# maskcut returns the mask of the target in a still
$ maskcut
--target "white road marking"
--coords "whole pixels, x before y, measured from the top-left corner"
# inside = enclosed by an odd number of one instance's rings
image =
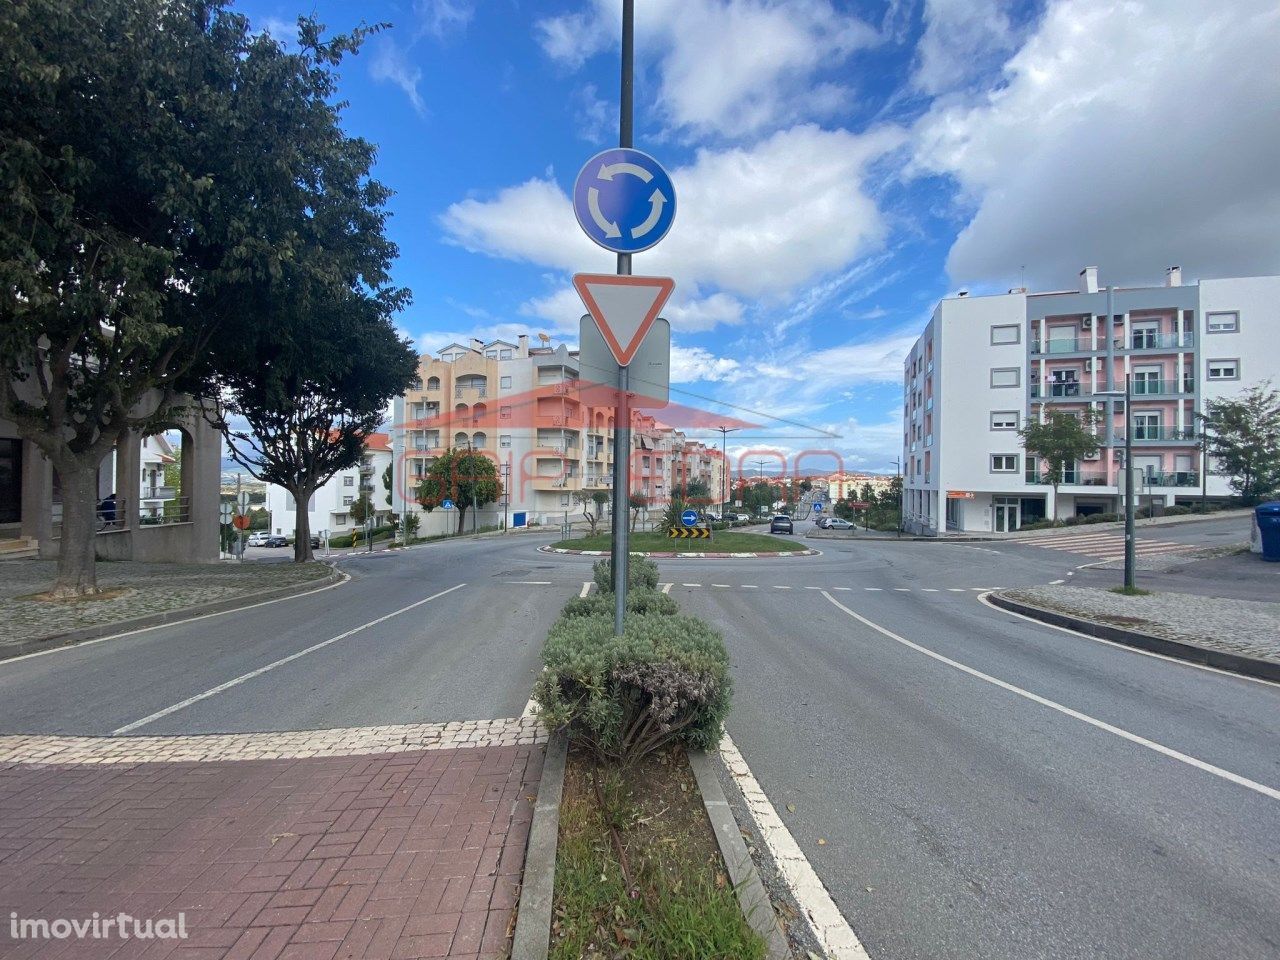
[[[714,583],[710,585],[714,588],[728,588],[732,585],[718,583]]]
[[[964,588],[947,588],[949,593],[950,592],[962,593],[966,592]]]
[[[782,585],[773,585],[773,589],[788,590],[792,589],[792,586]]]
[[[1252,780],[1163,745],[1021,688],[915,643],[860,615],[824,591],[824,596],[834,605],[869,628],[896,642],[960,671],[1021,697],[1165,756],[1241,786],[1274,800],[1280,801],[1280,790]]]
[[[82,642],[4,659],[0,663],[0,667],[37,657],[73,651],[108,641],[173,626],[177,626],[210,618],[243,611],[309,596],[345,585],[351,580],[350,575],[335,568],[340,580],[306,591],[231,609],[198,615],[182,619],[126,631]]]
[[[553,581],[517,580],[505,581],[510,584],[527,585],[551,585]]]
[[[1051,585],[1059,585],[1064,583],[1066,579],[1060,579],[1051,581]]]
[[[882,592],[882,588],[868,587],[863,589],[869,592]]]
[[[334,637],[318,643],[212,688],[112,731],[112,736],[125,734],[187,707],[225,691],[272,670],[330,645],[459,589],[467,584],[461,583],[360,625]]]
[[[673,583],[663,583],[662,586],[661,592],[665,594],[669,594],[671,590],[674,585]]]
[[[910,592],[911,588],[893,588],[895,592]]]
[[[938,588],[921,588],[923,592],[939,592]]]
[[[985,592],[989,588],[976,587],[972,587],[968,589],[976,592]]]
[[[581,588],[579,595],[580,598],[585,598],[589,593],[593,584],[592,581],[584,581]]]
[[[683,583],[682,586],[687,587],[700,587],[703,585],[700,583]]]
[[[849,591],[853,589],[849,587],[835,587],[834,590],[839,591]]]
[[[807,920],[825,955],[832,960],[869,960],[868,955],[755,777],[727,731],[720,740],[719,751],[728,771],[741,791],[747,808],[782,877]]]
[[[823,588],[816,586],[806,586],[805,589],[812,590],[819,590],[823,589]]]
[[[742,589],[758,589],[758,585],[747,584],[742,585]]]
[[[1141,655],[1239,680],[1243,680],[1270,686],[1280,686],[1276,681],[1245,675],[1139,648],[1083,633],[1070,628],[1048,623],[995,605],[988,598],[988,593],[984,592],[976,599],[985,606],[997,612],[1021,619],[1038,626],[1056,630],[1081,638],[1110,646],[1123,651]]]

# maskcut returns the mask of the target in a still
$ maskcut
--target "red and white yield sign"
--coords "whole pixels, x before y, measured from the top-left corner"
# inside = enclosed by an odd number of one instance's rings
[[[675,283],[671,278],[621,275],[575,274],[573,283],[618,364],[625,367],[629,364],[673,291]]]

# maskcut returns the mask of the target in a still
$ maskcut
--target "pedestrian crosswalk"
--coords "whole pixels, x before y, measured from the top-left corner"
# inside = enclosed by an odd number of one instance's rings
[[[1040,537],[1026,542],[1037,547],[1074,553],[1099,559],[1112,559],[1124,557],[1124,537],[1122,533],[1108,532],[1092,533],[1078,533]],[[1136,556],[1158,556],[1185,553],[1199,548],[1195,545],[1162,540],[1137,538],[1134,543]]]

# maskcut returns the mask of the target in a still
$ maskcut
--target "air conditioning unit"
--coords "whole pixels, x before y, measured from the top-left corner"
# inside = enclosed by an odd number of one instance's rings
[[[1085,359],[1084,370],[1087,374],[1093,372],[1093,359]]]
[[[1087,316],[1082,318],[1081,327],[1084,330],[1091,330],[1093,327],[1093,316]]]
[[[1084,457],[1083,459],[1087,461],[1097,461],[1099,458],[1099,452],[1095,450],[1095,452],[1091,454]]]
[[[1124,449],[1117,448],[1112,450],[1112,461],[1115,463],[1123,463],[1124,457]]]

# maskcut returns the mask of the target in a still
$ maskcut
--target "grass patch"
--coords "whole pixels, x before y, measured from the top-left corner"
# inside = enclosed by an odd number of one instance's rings
[[[629,768],[597,767],[587,752],[574,747],[568,757],[560,819],[550,955],[551,960],[571,960],[625,957],[635,960],[761,960],[765,945],[746,923],[725,870],[694,779],[682,748],[672,747],[648,755]],[[625,872],[617,846],[625,853]]]
[[[1127,596],[1149,596],[1152,592],[1136,587],[1118,586],[1116,587],[1108,588],[1110,592]]]
[[[806,549],[803,545],[787,537],[728,531],[715,531],[710,540],[669,539],[664,532],[638,532],[630,535],[630,550],[634,552],[678,552],[682,553],[719,552],[751,552],[800,551]],[[608,534],[599,534],[595,536],[566,540],[553,544],[554,548],[563,549],[608,551],[613,538]]]

